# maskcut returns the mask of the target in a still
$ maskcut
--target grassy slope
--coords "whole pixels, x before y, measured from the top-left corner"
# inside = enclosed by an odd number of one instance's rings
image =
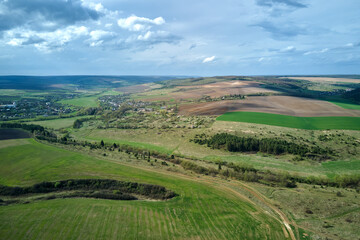
[[[0,207],[0,236],[4,239],[81,239],[85,238],[104,239],[162,239],[181,238],[236,239],[240,236],[245,239],[284,239],[280,224],[268,215],[236,197],[233,193],[193,180],[180,178],[171,173],[167,174],[152,172],[86,156],[38,143],[33,140],[28,140],[31,144],[8,147],[0,149],[0,183],[10,185],[27,185],[46,180],[51,181],[70,178],[109,178],[121,180],[128,180],[163,185],[181,195],[169,201],[121,201],[86,199],[61,199],[45,201],[40,201],[24,205],[13,205]]]
[[[72,127],[75,120],[87,117],[89,116],[79,116],[77,117],[67,118],[63,118],[51,120],[37,121],[30,122],[26,122],[26,123],[40,125],[44,127],[51,128],[55,129],[56,130],[63,128],[65,128]]]
[[[356,130],[360,130],[360,117],[298,117],[276,114],[263,113],[253,112],[229,112],[224,114],[217,118],[217,120],[222,121],[229,121],[244,122],[262,124],[277,126],[314,130],[339,129]]]
[[[112,90],[107,90],[109,91],[98,92],[94,92],[95,95],[89,96],[85,96],[77,98],[61,100],[59,103],[82,107],[98,107],[99,105],[98,98],[105,95],[117,95],[121,94],[120,92]]]
[[[360,105],[355,104],[343,103],[339,102],[335,102],[331,101],[331,103],[335,104],[345,109],[360,110]]]
[[[89,97],[83,97],[71,99],[63,100],[59,101],[59,103],[63,104],[67,104],[75,106],[86,107],[96,107],[99,105],[97,101],[98,96],[93,96]]]
[[[323,134],[321,130],[313,133],[309,131],[296,129],[236,122],[216,121],[211,129],[175,129],[171,130],[149,129],[134,129],[130,130],[124,129],[94,129],[82,128],[78,130],[74,130],[72,134],[75,138],[83,140],[95,140],[99,142],[103,140],[108,143],[121,143],[153,150],[168,154],[175,153],[213,161],[222,160],[237,163],[248,163],[259,169],[283,170],[303,175],[314,175],[333,176],[337,174],[352,173],[359,173],[359,167],[360,161],[352,156],[339,159],[335,162],[312,163],[305,161],[296,163],[289,161],[292,157],[290,156],[263,156],[260,154],[252,154],[232,153],[202,146],[189,141],[196,134],[212,134],[218,132],[254,132],[249,134],[255,135],[260,133],[264,136],[277,138],[289,134],[313,141]],[[332,141],[324,143],[324,147],[331,146],[335,143]],[[360,135],[348,131],[347,134],[351,134],[360,139]],[[345,142],[344,144],[336,144],[343,150]],[[333,130],[328,134],[337,134],[337,131]],[[338,138],[333,141],[340,141]]]

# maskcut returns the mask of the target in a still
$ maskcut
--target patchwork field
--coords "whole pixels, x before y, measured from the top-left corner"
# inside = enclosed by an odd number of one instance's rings
[[[354,104],[345,103],[337,102],[332,102],[332,103],[337,105],[345,109],[347,109],[360,110],[360,105]]]
[[[263,93],[276,93],[276,91],[271,90],[263,88],[261,83],[246,81],[221,81],[223,82],[212,83],[203,85],[185,86],[178,86],[174,88],[164,96],[144,96],[143,100],[154,101],[161,101],[173,99],[179,100],[184,99],[198,99],[207,96],[214,98],[216,98],[227,95],[234,95],[236,94],[245,95]]]
[[[264,113],[252,112],[229,112],[224,114],[217,118],[218,121],[232,121],[254,123],[263,124],[286,127],[303,129],[316,130],[337,129],[356,130],[360,130],[360,117],[297,117],[285,115]]]
[[[307,117],[330,116],[347,116],[360,117],[360,110],[346,109],[329,102],[325,101],[287,96],[258,96],[254,97],[248,97],[243,100],[236,100],[228,101],[230,100],[202,103],[188,104],[180,106],[179,114],[184,115],[220,115],[225,113],[234,111],[255,112],[260,112],[296,116]]]
[[[126,93],[130,93],[130,94],[143,92],[148,91],[152,89],[155,89],[161,87],[161,85],[153,83],[146,83],[148,84],[133,85],[125,87],[123,87],[116,89],[119,92]]]
[[[5,110],[8,130],[0,130],[0,185],[23,187],[14,189],[33,189],[30,193],[13,196],[6,192],[8,188],[0,186],[0,239],[214,239],[289,239],[294,240],[357,239],[359,235],[360,127],[360,106],[357,102],[356,77],[347,82],[339,78],[330,79],[321,77],[307,79],[313,82],[284,80],[274,76],[260,76],[254,77],[228,76],[222,77],[191,78],[158,82],[140,81],[126,84],[114,79],[105,87],[80,87],[74,84],[74,89],[57,89],[57,93],[49,91],[5,90],[3,99],[10,103],[23,97],[34,96],[40,100],[25,100],[15,108]],[[107,188],[69,189],[74,179],[105,179],[159,185],[179,195],[167,200],[134,193],[132,200],[109,200],[120,196],[119,190],[112,185]],[[50,107],[72,110],[70,118],[56,118],[56,113],[47,118],[42,117]],[[20,133],[16,128],[30,129],[25,124],[42,125],[45,129],[32,127],[33,134]],[[47,185],[42,181],[53,182],[52,192],[39,192],[35,190]],[[34,112],[34,106],[39,115],[30,119],[24,117],[23,108],[29,110],[26,114]],[[88,118],[73,128],[74,120]],[[55,185],[63,180],[68,180],[61,189]],[[95,114],[90,116],[77,116],[77,114]],[[102,194],[103,198],[92,198]]]
[[[284,78],[299,80],[305,80],[315,82],[324,82],[335,83],[339,82],[348,83],[360,83],[360,79],[342,78],[323,77],[322,77],[281,77]]]
[[[49,181],[72,178],[107,178],[121,180],[128,180],[163,185],[179,194],[176,198],[166,201],[123,201],[92,199],[63,199],[36,201],[25,204],[17,204],[0,207],[0,236],[4,239],[56,239],[60,238],[71,239],[93,238],[98,239],[174,239],[236,239],[240,236],[249,239],[287,239],[288,233],[278,216],[265,212],[252,201],[230,186],[220,186],[215,181],[160,171],[155,172],[150,169],[131,167],[123,164],[121,160],[99,159],[45,145],[29,140],[31,144],[0,149],[1,158],[0,165],[0,184],[27,186],[44,180]]]

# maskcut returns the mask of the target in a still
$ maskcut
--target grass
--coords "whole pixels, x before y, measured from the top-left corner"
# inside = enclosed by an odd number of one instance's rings
[[[96,107],[99,105],[97,100],[98,98],[98,96],[91,96],[87,97],[83,97],[71,99],[68,99],[59,101],[59,103],[64,104],[65,104],[82,107]]]
[[[26,94],[26,91],[22,90],[12,89],[0,89],[0,96],[4,95],[11,96],[20,96]]]
[[[181,177],[171,173],[161,173],[128,166],[76,153],[28,140],[29,144],[9,147],[0,149],[0,184],[13,185],[28,185],[43,181],[52,181],[71,178],[107,178],[163,185],[179,194],[179,196],[169,201],[119,201],[96,199],[60,199],[5,206],[0,207],[0,237],[6,239],[82,239],[86,238],[103,239],[195,239],[237,239],[239,235],[246,239],[285,239],[280,224],[276,220],[253,205],[238,198],[231,192],[206,182],[202,182],[195,179]]]
[[[120,143],[142,148],[153,150],[167,154],[179,154],[184,156],[213,161],[221,160],[236,163],[245,163],[250,164],[259,169],[269,169],[273,171],[287,171],[304,176],[312,175],[319,176],[333,176],[337,174],[360,173],[360,167],[353,167],[360,162],[354,155],[347,153],[348,148],[353,152],[360,152],[360,146],[357,147],[346,144],[360,138],[360,131],[339,130],[323,131],[312,131],[264,125],[236,122],[216,121],[211,128],[195,129],[177,128],[169,130],[167,129],[100,129],[84,127],[80,129],[72,130],[71,134],[76,140],[88,141],[95,140],[99,143],[102,139],[107,143]],[[265,137],[286,139],[288,141],[296,141],[300,144],[308,144],[308,141],[316,141],[317,145],[323,148],[330,147],[339,153],[334,162],[329,162],[329,165],[337,165],[337,167],[328,167],[326,162],[322,163],[305,161],[297,162],[290,161],[295,157],[290,155],[279,156],[256,154],[232,153],[216,149],[212,149],[189,141],[197,134],[214,134],[221,132],[228,132],[242,136],[261,136]],[[330,141],[322,142],[317,138],[325,133],[332,137]]]
[[[159,135],[153,130],[145,131],[140,129],[134,130],[112,129],[110,130],[94,129],[90,131],[83,128],[77,131],[73,131],[73,135],[80,139],[85,140],[94,140],[99,142],[102,140],[107,143],[111,143],[124,144],[136,147],[152,150],[163,153],[167,154],[171,154],[176,148],[178,144],[179,136],[175,139],[171,139],[175,135]],[[157,136],[161,136],[161,138],[157,138]]]
[[[167,100],[171,97],[171,93],[176,90],[174,89],[167,88],[159,89],[156,88],[145,92],[137,93],[132,95],[131,98],[135,100],[140,100],[155,99],[159,99],[159,101],[165,99],[163,100]]]
[[[307,161],[299,162],[292,162],[288,160],[294,157],[290,156],[284,156],[278,157],[270,156],[266,157],[266,155],[262,156],[261,154],[251,155],[245,155],[236,154],[228,156],[224,156],[210,155],[204,158],[205,160],[212,161],[217,161],[219,160],[236,163],[248,164],[258,169],[269,170],[277,172],[285,171],[295,175],[304,176],[318,176],[329,177],[331,178],[337,175],[346,174],[360,174],[360,160],[356,159],[348,160],[332,161],[320,163],[312,163]]]
[[[44,127],[51,128],[57,130],[63,128],[65,128],[72,127],[74,122],[76,119],[80,119],[89,116],[77,116],[79,117],[63,118],[51,120],[37,121],[28,122],[26,123],[40,125]]]
[[[330,102],[341,107],[345,109],[360,110],[360,105],[354,104],[345,103],[339,102],[334,102],[332,101]]]
[[[256,187],[258,191],[277,202],[290,213],[297,224],[305,228],[311,228],[314,234],[309,238],[302,237],[309,234],[309,231],[305,235],[302,229],[299,229],[300,237],[299,239],[326,239],[325,236],[320,237],[318,236],[325,232],[329,235],[333,235],[332,239],[357,239],[360,233],[359,225],[360,223],[360,210],[358,196],[359,194],[354,191],[343,189],[339,189],[328,187],[326,188],[318,186],[315,187],[303,184],[299,184],[299,186],[295,191],[292,189],[279,189],[257,184]],[[337,197],[337,192],[342,192],[342,197]],[[311,209],[312,214],[307,213]],[[324,227],[326,226],[333,226],[331,227]]]
[[[101,92],[97,91],[91,93],[94,95],[89,96],[89,92],[90,93],[92,92],[86,91],[86,92],[88,96],[87,97],[84,93],[82,97],[80,97],[71,99],[67,99],[59,101],[59,103],[82,107],[98,107],[99,105],[98,98],[105,95],[119,95],[122,93],[112,90],[105,90]]]
[[[360,130],[360,117],[298,117],[276,114],[263,113],[255,112],[229,112],[222,115],[217,118],[218,121],[228,121],[243,122],[261,124],[293,128],[312,130],[342,129],[351,130]]]

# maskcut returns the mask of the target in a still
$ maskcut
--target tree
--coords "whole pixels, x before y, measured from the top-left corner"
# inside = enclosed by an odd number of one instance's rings
[[[102,139],[100,144],[102,148],[103,146],[104,148],[104,144],[105,145],[103,140]]]
[[[73,124],[73,128],[76,129],[77,129],[81,128],[82,124],[82,121],[78,119],[76,119]]]

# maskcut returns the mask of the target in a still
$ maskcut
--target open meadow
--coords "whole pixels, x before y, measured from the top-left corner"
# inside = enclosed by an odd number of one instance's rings
[[[276,240],[360,240],[360,0],[341,1],[279,0],[208,1],[185,0],[181,1],[149,0],[145,1],[115,0],[0,0],[0,240]]]
[[[360,130],[360,117],[335,117],[331,116],[325,117],[297,117],[285,115],[275,114],[256,112],[229,112],[224,114],[217,118],[218,121],[229,121],[242,122],[255,123],[278,126],[294,128],[313,130],[326,130],[335,129],[356,130]]]
[[[56,129],[57,130],[63,128],[67,128],[72,127],[75,120],[80,119],[87,117],[88,116],[80,116],[76,117],[62,118],[50,120],[35,121],[29,122],[27,123],[31,124],[35,124],[48,128]]]
[[[140,81],[133,85],[111,78],[106,80],[107,88],[96,88],[104,79],[90,87],[68,88],[72,83],[56,83],[56,90],[49,91],[8,89],[3,92],[10,110],[1,111],[4,120],[0,122],[0,201],[0,239],[234,239],[355,239],[359,236],[360,142],[360,106],[353,91],[357,86],[355,82],[323,82],[274,77],[228,77],[192,78],[154,82]],[[100,188],[101,182],[110,180],[125,182],[135,186],[145,184],[174,193],[171,198],[157,198],[117,187]],[[92,180],[96,184],[76,189],[73,184]],[[143,187],[133,187],[139,191]]]
[[[204,179],[163,171],[158,172],[144,167],[133,167],[123,164],[125,159],[115,160],[100,159],[64,150],[38,143],[33,140],[28,140],[30,144],[7,147],[0,150],[0,154],[5,158],[1,161],[0,184],[24,186],[43,181],[54,181],[63,179],[92,178],[100,178],[135,181],[162,185],[176,192],[179,196],[167,201],[128,201],[81,199],[63,199],[36,201],[25,204],[17,204],[0,207],[0,218],[3,223],[0,228],[0,234],[2,238],[21,239],[78,238],[87,237],[97,239],[101,238],[112,239],[124,238],[149,239],[190,238],[225,239],[236,239],[240,236],[253,239],[286,239],[287,234],[277,217],[266,213],[248,199],[230,189],[219,187],[216,182]]]

